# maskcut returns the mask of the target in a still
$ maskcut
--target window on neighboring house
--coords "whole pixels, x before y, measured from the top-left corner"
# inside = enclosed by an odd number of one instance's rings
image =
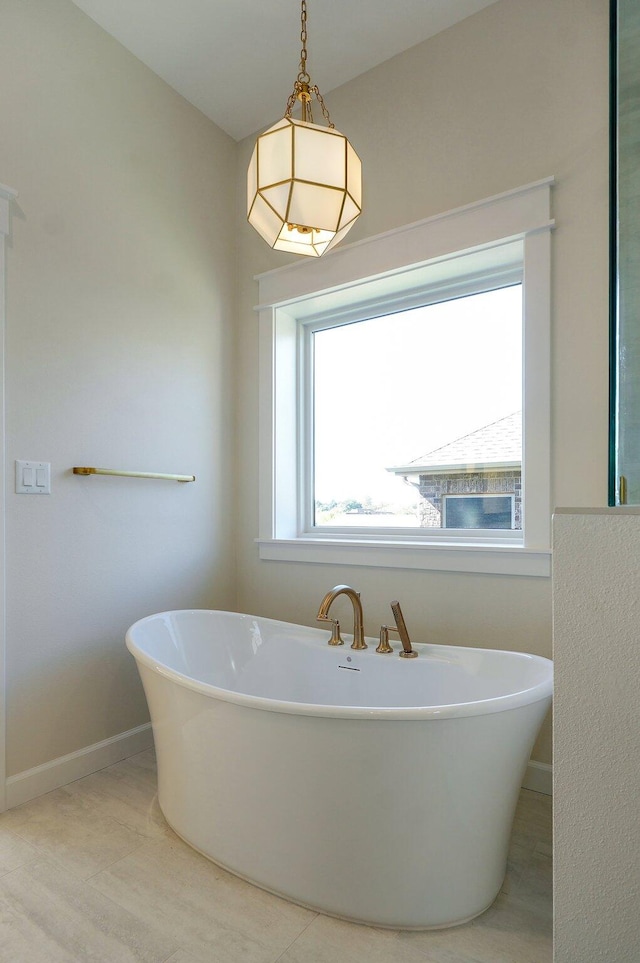
[[[488,495],[484,496],[470,495],[445,495],[443,501],[443,524],[444,528],[463,529],[510,529],[514,527],[514,496]]]
[[[549,395],[550,185],[547,181],[336,251],[318,263],[292,265],[260,277],[261,361],[260,556],[266,559],[549,575],[550,484],[549,479]]]

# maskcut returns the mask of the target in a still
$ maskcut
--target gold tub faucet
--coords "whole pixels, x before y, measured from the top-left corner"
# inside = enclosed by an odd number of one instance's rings
[[[338,620],[331,619],[328,614],[331,606],[335,599],[341,595],[346,595],[351,601],[354,612],[354,624],[352,649],[366,649],[367,645],[364,639],[363,612],[360,596],[354,589],[347,585],[337,585],[326,594],[320,605],[317,616],[318,621],[333,622],[332,636],[328,644],[333,645],[345,644],[340,635]]]

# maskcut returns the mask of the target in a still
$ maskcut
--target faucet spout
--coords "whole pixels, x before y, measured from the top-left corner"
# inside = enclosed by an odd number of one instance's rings
[[[352,649],[366,649],[367,645],[364,639],[363,612],[360,596],[354,589],[347,585],[337,585],[325,595],[320,605],[317,616],[317,621],[335,621],[329,618],[329,611],[332,604],[340,595],[344,595],[348,597],[352,603],[354,614],[354,625]],[[337,644],[334,642],[329,644]]]

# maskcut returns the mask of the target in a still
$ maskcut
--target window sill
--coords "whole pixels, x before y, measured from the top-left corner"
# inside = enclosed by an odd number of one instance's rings
[[[445,546],[422,543],[390,542],[333,538],[319,539],[315,537],[292,539],[258,539],[259,557],[263,560],[337,564],[425,570],[448,572],[547,577],[551,575],[551,550],[535,551],[516,546],[450,545]]]

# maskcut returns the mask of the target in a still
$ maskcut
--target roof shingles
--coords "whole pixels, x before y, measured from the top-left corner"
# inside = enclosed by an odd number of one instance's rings
[[[522,411],[517,411],[492,423],[429,452],[409,462],[406,467],[413,467],[416,472],[448,465],[487,465],[522,461]]]

